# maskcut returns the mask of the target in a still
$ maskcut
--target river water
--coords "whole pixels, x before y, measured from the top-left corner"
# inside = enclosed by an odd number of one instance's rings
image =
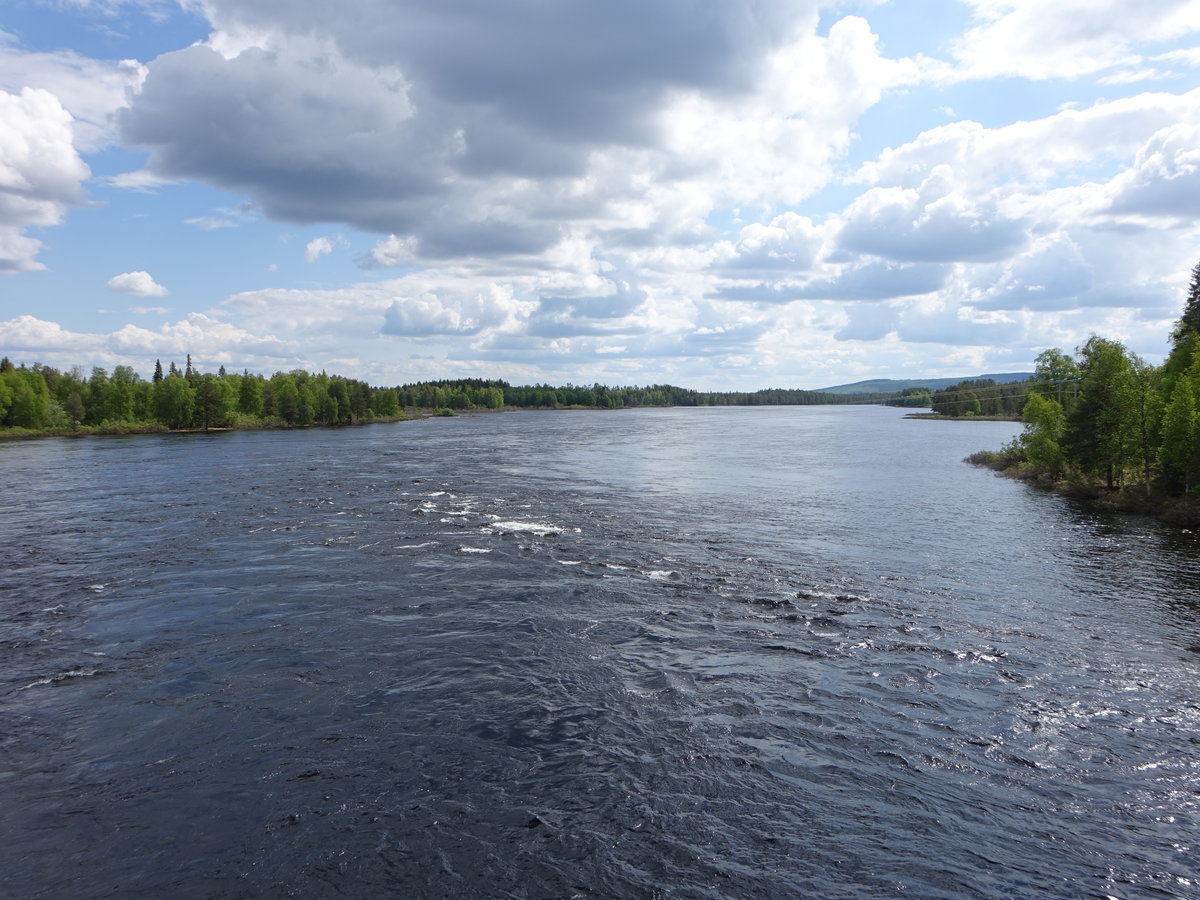
[[[915,422],[880,406],[511,413],[330,430],[47,440],[0,444],[0,895],[17,897],[214,896],[599,897],[1200,897],[1200,544],[1196,535],[1137,518],[1105,516],[960,462],[971,450],[997,447],[1018,429],[1009,423]]]

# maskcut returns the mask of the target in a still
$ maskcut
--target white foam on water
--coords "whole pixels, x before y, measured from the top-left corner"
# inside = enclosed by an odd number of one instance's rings
[[[673,570],[651,570],[646,573],[649,578],[653,580],[666,581],[677,581],[682,579],[681,574]]]
[[[467,554],[488,554],[494,552],[490,549],[486,548],[478,548],[474,547],[460,546],[457,550],[458,553]]]
[[[435,541],[426,542],[415,544],[405,544],[397,545],[395,549],[421,549],[429,547],[434,547],[439,545],[439,543]]]
[[[545,523],[512,520],[510,521],[496,521],[484,526],[482,530],[500,534],[532,534],[543,537],[557,536],[565,530],[559,526]]]

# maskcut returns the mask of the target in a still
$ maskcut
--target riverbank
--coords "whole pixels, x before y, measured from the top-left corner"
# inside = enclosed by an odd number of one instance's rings
[[[1144,485],[1123,486],[1111,489],[1101,482],[1081,480],[1077,478],[1052,478],[1033,471],[1005,451],[979,451],[965,458],[964,462],[979,467],[988,468],[1005,477],[1020,480],[1035,487],[1080,501],[1101,512],[1132,514],[1152,517],[1171,525],[1186,527],[1200,527],[1200,496],[1169,497],[1152,489],[1148,494]]]
[[[0,429],[0,441],[33,439],[49,437],[67,437],[80,438],[94,436],[113,436],[151,434],[196,434],[241,431],[286,430],[290,431],[323,428],[339,428],[391,423],[456,414],[448,410],[414,410],[400,416],[371,418],[343,424],[316,424],[294,425],[277,420],[268,420],[238,423],[233,425],[172,429],[159,423],[147,422],[130,422],[89,426],[80,425],[67,428],[33,429],[14,427]]]
[[[986,421],[1020,422],[1021,418],[1017,416],[985,416],[981,415],[965,416],[951,416],[935,413],[909,413],[903,417],[907,419],[933,421],[977,422]]]

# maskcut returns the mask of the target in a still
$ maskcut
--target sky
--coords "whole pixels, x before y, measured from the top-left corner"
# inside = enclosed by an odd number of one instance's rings
[[[675,384],[702,390],[809,389],[877,377],[934,377],[1029,371],[1044,348],[1075,349],[1095,332],[1160,363],[1200,250],[1200,0],[488,0],[0,0],[0,352],[17,363],[152,370],[156,359],[269,374],[303,367],[387,385],[450,377],[504,378],[513,383]]]

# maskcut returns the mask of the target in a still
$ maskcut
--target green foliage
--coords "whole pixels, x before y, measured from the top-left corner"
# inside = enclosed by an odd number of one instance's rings
[[[951,417],[980,416],[1018,418],[1026,402],[1026,393],[1029,382],[1013,382],[999,385],[993,379],[970,379],[932,393],[930,404],[934,413]]]
[[[1188,339],[1200,336],[1200,261],[1193,267],[1184,306],[1184,310],[1172,334],[1172,340],[1175,348]]]
[[[50,391],[40,371],[28,369],[22,366],[4,372],[0,377],[5,386],[0,397],[0,404],[5,407],[3,424],[12,427],[30,429],[43,429],[48,427],[50,419]]]
[[[1193,363],[1185,373],[1176,379],[1167,397],[1162,420],[1159,453],[1164,483],[1169,493],[1188,494],[1200,476],[1200,407],[1200,363]]]
[[[195,405],[195,397],[194,390],[185,378],[177,373],[168,375],[153,387],[153,413],[156,420],[169,428],[176,429],[188,427],[191,423]]]
[[[895,397],[885,401],[886,405],[905,408],[927,408],[932,406],[932,393],[929,388],[915,387],[903,390]]]
[[[1066,413],[1058,401],[1038,393],[1033,393],[1029,397],[1023,412],[1025,430],[1020,439],[1020,444],[1029,465],[1038,473],[1054,477],[1060,477],[1065,469],[1066,458],[1061,446],[1061,442],[1067,427]]]
[[[1102,474],[1110,489],[1121,482],[1126,467],[1136,459],[1135,435],[1136,413],[1134,402],[1136,390],[1132,360],[1123,345],[1118,342],[1093,335],[1080,350],[1080,372],[1079,395],[1068,418],[1068,427],[1063,443],[1069,462],[1083,473],[1090,475]]]
[[[1029,391],[1054,400],[1065,410],[1070,409],[1077,395],[1080,374],[1079,367],[1075,360],[1057,347],[1043,351],[1036,359],[1035,374],[1029,386]]]

